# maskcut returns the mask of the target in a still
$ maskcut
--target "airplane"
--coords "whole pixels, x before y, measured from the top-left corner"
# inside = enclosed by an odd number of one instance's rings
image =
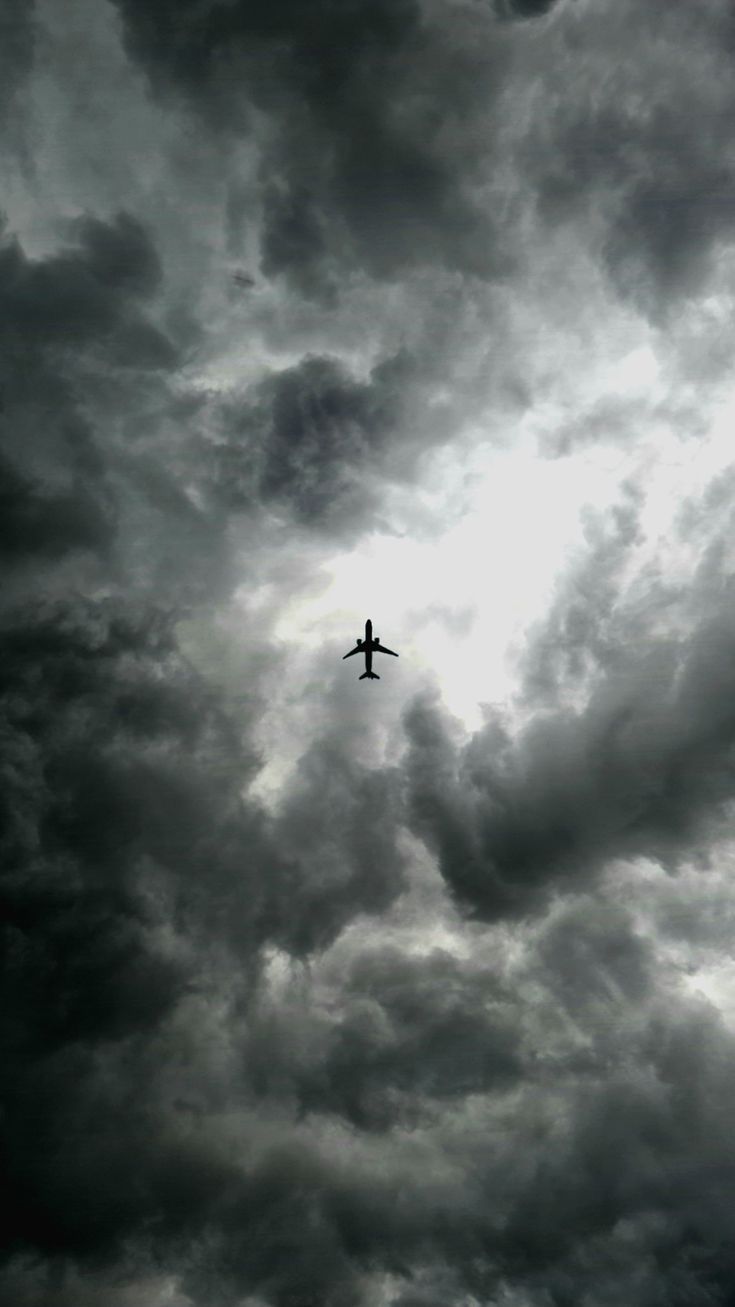
[[[372,652],[381,652],[398,658],[399,655],[380,644],[377,636],[373,640],[371,619],[367,619],[365,627],[365,634],[364,639],[357,637],[356,647],[343,656],[343,660],[357,653],[364,653],[366,670],[358,679],[381,679],[378,675],[372,671]]]

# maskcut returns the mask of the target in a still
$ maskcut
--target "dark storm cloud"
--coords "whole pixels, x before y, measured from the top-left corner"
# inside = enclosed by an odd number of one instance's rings
[[[498,1265],[535,1301],[615,1300],[623,1292],[628,1302],[649,1306],[663,1293],[667,1301],[690,1302],[715,1284],[731,1284],[732,1264],[727,1252],[729,1217],[715,1215],[723,1189],[732,1182],[733,1156],[727,1144],[715,1163],[720,1142],[729,1138],[727,1084],[735,1053],[733,1038],[716,1011],[700,997],[689,998],[662,983],[653,941],[637,936],[610,883],[609,899],[582,898],[561,909],[541,931],[527,977],[541,986],[533,991],[542,1007],[532,1015],[540,1046],[528,1084],[567,1083],[560,1117],[548,1119],[536,1137],[530,1168],[519,1170],[498,1250]],[[535,1119],[530,1100],[519,1113],[528,1126]],[[550,1023],[556,1030],[552,1040],[543,1036]],[[571,1019],[563,1030],[556,1025],[562,1015]]]
[[[209,593],[229,583],[226,513],[206,499],[212,454],[197,428],[207,396],[175,393],[171,379],[180,357],[178,347],[156,324],[162,286],[161,262],[147,230],[135,219],[123,212],[108,221],[85,215],[67,224],[68,244],[43,259],[29,259],[17,239],[7,238],[0,249],[0,359],[3,523],[0,532],[4,564],[22,575],[11,593],[15,600],[20,584],[61,593],[71,584],[134,585],[151,593],[166,585],[169,599]],[[204,493],[197,503],[190,493],[198,484]]]
[[[542,930],[538,943],[538,949],[532,965],[535,977],[543,980],[544,988],[586,1031],[602,1037],[607,1056],[619,1037],[623,1049],[629,1040],[629,1031],[609,1029],[610,1008],[635,1010],[636,1006],[645,1004],[655,991],[655,967],[650,943],[635,932],[629,913],[620,904],[580,897],[569,905]],[[604,1030],[601,1019],[609,1024]]]
[[[71,223],[72,243],[59,253],[40,260],[28,259],[17,240],[6,239],[0,250],[1,427],[3,443],[7,531],[12,552],[14,535],[26,540],[30,552],[50,549],[56,521],[59,549],[103,538],[112,527],[109,484],[102,449],[81,413],[78,367],[92,357],[135,368],[169,367],[173,361],[173,349],[142,314],[139,302],[152,296],[161,276],[156,254],[142,226],[123,213],[109,223],[86,217]],[[74,502],[78,496],[78,524],[74,524]]]
[[[40,555],[55,558],[75,549],[100,551],[108,548],[114,533],[114,524],[109,506],[99,492],[78,476],[67,493],[46,492],[43,487],[18,473],[9,462],[0,458],[0,556],[4,561],[27,560]]]
[[[197,1023],[180,1016],[185,1004],[201,1004],[204,1044],[210,1003],[246,1009],[257,979],[260,949],[268,940],[303,955],[326,946],[356,912],[379,912],[401,889],[401,860],[394,847],[397,816],[389,781],[312,748],[277,823],[240,797],[259,760],[246,743],[252,722],[228,717],[220,698],[184,660],[176,647],[177,584],[167,586],[165,608],[148,583],[183,518],[213,554],[221,525],[186,512],[180,484],[189,469],[165,458],[145,415],[135,434],[143,449],[132,455],[114,443],[99,416],[113,417],[106,392],[130,400],[114,349],[125,321],[143,336],[136,305],[159,281],[157,259],[138,225],[121,218],[111,225],[84,220],[71,250],[33,264],[15,244],[6,248],[2,322],[7,330],[3,542],[12,569],[60,568],[64,553],[93,552],[113,594],[126,577],[147,601],[72,599],[62,576],[57,602],[6,608],[0,633],[2,655],[3,1151],[14,1213],[6,1226],[5,1252],[30,1257],[28,1274],[14,1261],[2,1290],[7,1301],[33,1300],[34,1265],[127,1265],[124,1249],[153,1236],[159,1252],[181,1266],[181,1242],[212,1238],[221,1248],[207,1263],[222,1282],[313,1284],[319,1302],[352,1273],[341,1251],[310,1272],[308,1249],[297,1244],[290,1272],[280,1271],[283,1249],[278,1227],[287,1207],[298,1150],[249,1181],[213,1146],[182,1143],[181,1122],[239,1091],[197,1070],[171,1094],[165,1085],[179,1038],[196,1040]],[[367,427],[371,395],[329,376],[315,407],[344,414],[351,405]],[[280,437],[298,442],[299,394],[282,395],[275,385]],[[84,385],[84,367],[93,349],[107,350],[100,406]],[[240,1250],[240,1223],[253,1227],[264,1211],[273,1231],[250,1258]],[[173,583],[191,566],[187,549],[167,565]],[[131,489],[143,504],[139,542],[133,540]],[[134,548],[151,549],[154,556],[138,574]],[[161,541],[145,516],[153,505],[160,515]],[[64,1302],[63,1273],[57,1299],[51,1278],[46,1300]],[[134,404],[123,419],[136,425]],[[103,1281],[98,1301],[111,1300]],[[98,424],[80,419],[82,406]]]
[[[169,929],[169,912],[186,920],[196,891],[191,887],[188,908],[173,886],[198,878],[209,863],[209,844],[217,831],[222,842],[215,887],[226,860],[239,774],[233,774],[231,732],[176,654],[168,629],[148,613],[124,614],[110,604],[65,606],[4,622],[2,637],[3,760],[4,1150],[15,1201],[6,1247],[81,1254],[108,1246],[138,1221],[140,1198],[128,1161],[151,1143],[143,1117],[123,1102],[136,1088],[123,1071],[106,1085],[102,1050],[152,1033],[192,984],[190,960]],[[248,913],[233,924],[244,970],[252,967],[257,902],[251,901]],[[218,919],[215,893],[209,922]]]
[[[731,1040],[707,1012],[674,1015],[656,998],[649,950],[623,914],[582,900],[544,927],[529,966],[531,996],[498,980],[486,959],[463,962],[437,949],[420,958],[361,942],[348,965],[330,964],[328,1002],[320,1009],[317,990],[266,999],[255,952],[268,939],[296,949],[326,944],[356,911],[385,907],[400,880],[390,838],[393,776],[359,771],[348,757],[313,748],[269,834],[238,797],[242,779],[252,767],[214,697],[178,656],[169,624],[106,604],[54,612],[4,629],[4,702],[9,740],[10,879],[6,886],[9,1001],[4,1001],[6,1164],[16,1199],[7,1245],[75,1264],[99,1286],[95,1307],[110,1300],[112,1279],[171,1267],[192,1302],[233,1304],[249,1292],[271,1305],[364,1303],[366,1273],[387,1270],[404,1286],[404,1301],[432,1302],[432,1283],[452,1295],[495,1293],[501,1274],[522,1285],[585,1286],[618,1255],[615,1232],[622,1219],[641,1232],[641,1256],[656,1255],[674,1285],[697,1253],[725,1277],[728,1220],[720,1214],[713,1233],[696,1210],[710,1211],[711,1139],[729,1121]],[[554,1047],[559,1007],[593,1044],[584,1064]],[[9,1270],[4,1299],[20,1301],[33,1271]],[[45,1290],[50,1307],[68,1303],[63,1283]],[[229,1118],[245,1132],[242,1141],[220,1132]],[[730,1159],[720,1155],[720,1185],[729,1183]],[[520,1094],[511,1114],[502,1105],[508,1092]],[[222,945],[237,965],[219,966]],[[562,1109],[555,1075],[564,1078]]]
[[[602,258],[619,293],[656,318],[699,285],[716,250],[731,237],[735,207],[735,181],[728,150],[733,103],[728,72],[734,22],[724,0],[698,6],[676,3],[655,17],[636,6],[556,5],[550,0],[499,0],[493,5],[442,10],[405,2],[267,6],[209,1],[204,5],[119,0],[128,46],[158,89],[172,86],[213,117],[218,129],[259,133],[246,107],[255,104],[270,126],[261,137],[262,261],[267,276],[283,273],[301,294],[330,301],[343,290],[343,270],[360,266],[380,278],[426,263],[488,278],[506,275],[514,265],[513,231],[499,218],[504,206],[486,189],[493,165],[513,168],[503,202],[535,202],[543,224],[569,221],[584,232],[600,226]],[[546,112],[533,116],[509,161],[497,125],[525,96],[522,73],[539,83]]]
[[[431,1120],[446,1102],[461,1103],[468,1094],[504,1091],[520,1078],[522,1065],[514,1005],[490,969],[463,963],[439,949],[421,958],[406,957],[394,947],[371,948],[354,959],[338,987],[339,1002],[322,1013],[313,1012],[307,1017],[295,999],[292,1007],[266,1009],[253,1028],[248,1058],[254,1080],[263,1095],[292,1102],[303,1114],[334,1114],[362,1129],[381,1132],[399,1126],[417,1126]]]
[[[656,16],[637,5],[568,7],[558,28],[560,63],[550,62],[549,95],[562,67],[573,69],[579,80],[573,96],[555,95],[552,109],[530,132],[520,148],[544,221],[570,220],[581,226],[593,215],[603,223],[602,257],[618,293],[658,321],[710,273],[712,257],[723,244],[731,243],[735,220],[735,177],[728,147],[734,104],[731,81],[732,16],[730,6],[717,2],[705,5],[672,4]],[[630,57],[631,41],[635,40],[635,57]]]
[[[0,111],[7,116],[11,110],[13,97],[22,86],[32,67],[36,34],[35,0],[6,0],[0,12]]]
[[[540,78],[548,108],[519,143],[511,189],[517,201],[536,197],[543,223],[603,221],[603,259],[619,292],[656,317],[697,286],[708,270],[710,257],[732,232],[735,185],[727,148],[732,107],[728,75],[733,23],[726,4],[672,5],[654,20],[638,7],[558,6],[547,0],[506,0],[474,10],[457,6],[449,14],[412,4],[295,5],[141,3],[118,0],[130,52],[146,69],[155,87],[173,86],[213,117],[218,129],[259,133],[246,107],[255,104],[270,126],[261,139],[262,260],[267,276],[282,274],[303,294],[332,301],[342,288],[340,273],[359,265],[380,278],[424,263],[491,278],[512,268],[512,234],[500,221],[497,201],[477,198],[492,160],[507,164],[495,127],[502,95],[524,94],[510,74],[514,66]],[[631,33],[636,32],[636,60],[629,57]],[[576,94],[566,95],[570,75],[577,78]],[[679,50],[689,51],[678,77]],[[548,48],[537,39],[548,28]]]
[[[17,241],[6,241],[0,256],[0,329],[6,338],[11,332],[14,348],[5,367],[23,345],[34,350],[55,346],[62,349],[82,343],[122,346],[124,361],[135,367],[170,365],[174,360],[173,348],[142,317],[135,301],[151,296],[161,276],[157,258],[144,229],[132,218],[122,213],[110,224],[86,216],[70,224],[74,244],[51,258],[37,261],[27,259]]]
[[[732,1037],[708,1005],[658,991],[650,976],[651,952],[618,910],[607,917],[587,902],[553,923],[541,940],[542,964],[528,967],[526,998],[521,975],[513,1015],[520,1028],[531,1022],[538,1041],[513,1099],[500,1094],[465,1098],[458,1116],[436,1113],[430,1129],[413,1137],[424,1164],[414,1171],[405,1135],[395,1132],[386,1139],[377,1170],[357,1151],[343,1170],[333,1152],[328,1158],[285,1144],[258,1173],[259,1196],[286,1218],[289,1258],[282,1257],[265,1300],[289,1301],[284,1293],[346,1293],[346,1268],[390,1269],[407,1302],[463,1301],[466,1294],[492,1298],[503,1284],[527,1301],[575,1301],[603,1282],[614,1302],[616,1281],[626,1287],[626,1300],[648,1307],[662,1291],[681,1303],[702,1279],[703,1262],[724,1285],[732,1265],[726,1251],[732,1223],[729,1205],[721,1200],[733,1175],[732,1149],[724,1147],[712,1176],[721,1130],[729,1139],[732,1113],[727,1087],[735,1054]],[[426,991],[438,982],[438,1010],[452,1010],[461,1024],[475,1008],[469,967],[461,984],[456,966],[437,965],[437,955],[395,968],[386,956],[388,984],[359,983],[358,992],[382,1002],[360,1012],[362,1037],[384,1048],[403,1009],[416,1012],[418,1032],[438,1014]],[[561,985],[551,999],[539,984],[557,976],[558,960],[572,941],[579,960],[578,984]],[[315,1281],[315,1266],[294,1231],[307,1214],[320,1253],[321,1283]],[[298,1038],[296,1013],[288,1030],[303,1059],[315,1055],[320,1033],[306,1027]],[[256,1226],[265,1241],[260,1266],[268,1267],[274,1251],[269,1220]],[[558,1053],[567,1033],[576,1044],[576,1061]],[[272,1069],[272,1091],[284,1067],[277,1060]],[[430,1077],[440,1064],[429,1057]]]
[[[327,944],[357,912],[379,912],[401,891],[401,860],[394,850],[397,811],[387,778],[342,765],[316,744],[305,760],[278,823],[271,823],[239,794],[258,766],[240,739],[253,725],[240,711],[237,725],[177,652],[173,626],[183,588],[197,567],[226,585],[225,514],[195,507],[183,490],[190,479],[208,493],[207,447],[187,436],[173,446],[164,422],[196,422],[202,402],[195,397],[174,400],[156,379],[127,383],[125,368],[149,368],[152,332],[139,307],[161,287],[160,262],[141,224],[123,214],[109,223],[86,217],[72,224],[72,243],[59,253],[34,262],[11,240],[4,248],[0,319],[5,335],[3,530],[6,562],[25,574],[43,562],[39,592],[67,553],[97,555],[93,584],[118,591],[122,582],[146,596],[145,604],[70,600],[84,574],[61,572],[52,588],[57,604],[6,610],[2,635],[6,778],[6,881],[9,1042],[22,1088],[10,1115],[34,1098],[32,1059],[76,1057],[81,1097],[96,1094],[90,1047],[150,1038],[200,983],[196,951],[226,948],[236,953],[241,978],[252,976],[260,946],[268,939],[302,956]],[[308,519],[316,514],[319,477],[335,498],[341,441],[376,441],[391,387],[384,368],[362,386],[328,363],[313,362],[264,384],[261,410],[273,416],[263,451],[264,491]],[[11,1244],[77,1251],[112,1245],[134,1219],[133,1181],[111,1160],[110,1213],[81,1213],[72,1230],[42,1166],[30,1185]],[[71,1100],[59,1082],[59,1113],[48,1129],[66,1137]],[[112,1104],[90,1108],[99,1129]],[[16,1121],[24,1148],[35,1126]],[[83,1184],[84,1157],[68,1185]],[[55,1071],[49,1070],[46,1092],[53,1100]],[[111,1192],[121,1188],[119,1221]]]
[[[528,19],[539,18],[549,13],[558,0],[495,0],[497,12],[499,16],[507,18]]]
[[[650,589],[622,597],[624,567],[639,538],[640,493],[632,485],[605,529],[587,520],[588,551],[525,651],[522,709],[536,714],[514,738],[496,716],[465,746],[431,701],[412,705],[406,765],[382,766],[357,754],[342,704],[325,723],[323,695],[288,686],[289,704],[321,703],[270,814],[246,796],[262,760],[254,743],[271,649],[242,617],[227,650],[238,669],[229,698],[192,667],[179,648],[182,611],[218,635],[218,600],[253,577],[290,599],[289,541],[363,530],[372,517],[374,484],[435,438],[423,360],[388,349],[367,377],[320,351],[229,396],[198,389],[177,369],[200,329],[178,330],[149,230],[132,216],[78,219],[63,249],[37,260],[9,241],[0,260],[4,385],[1,537],[15,587],[0,615],[0,730],[2,734],[2,1151],[11,1207],[0,1294],[7,1307],[157,1307],[177,1301],[202,1307],[354,1307],[389,1298],[398,1307],[456,1307],[467,1302],[684,1304],[733,1298],[733,1037],[709,1005],[690,998],[616,891],[611,859],[646,853],[670,867],[696,853],[732,792],[735,686],[726,476],[682,524],[696,538],[713,512],[723,518],[686,608],[696,624],[688,637],[655,635],[655,619],[672,597],[653,569]],[[245,123],[262,150],[263,270],[308,299],[334,303],[355,270],[385,277],[427,261],[487,274],[500,265],[495,214],[484,225],[470,197],[476,157],[495,149],[494,125],[481,116],[533,50],[553,65],[554,41],[593,43],[626,29],[614,67],[629,68],[634,10],[605,26],[601,7],[526,1],[419,9],[414,3],[121,4],[128,41],[159,89],[167,79],[206,108],[217,130]],[[608,265],[621,280],[633,266],[665,297],[694,284],[703,264],[684,236],[646,225],[647,192],[622,145],[597,187],[592,159],[605,137],[600,110],[581,155],[596,200],[614,190]],[[400,830],[406,820],[435,853],[449,890],[481,920],[525,916],[523,925],[464,925],[442,901],[460,956],[431,947],[435,921],[412,921],[412,947],[399,945],[411,894]],[[568,157],[538,174],[544,219],[580,214]],[[661,21],[666,50],[685,29],[701,53],[725,12],[713,2],[696,19],[674,4]],[[565,64],[562,95],[547,100],[549,133],[570,153],[580,106]],[[637,115],[627,103],[610,118],[619,136],[643,114],[641,168],[648,169],[668,120],[655,106]],[[723,922],[703,920],[688,902],[666,925],[667,939],[725,942]],[[575,443],[631,416],[595,407]],[[714,152],[695,160],[689,133],[689,166],[714,183]],[[233,188],[228,239],[238,258],[238,201]],[[700,205],[692,236],[717,245]],[[448,318],[463,305],[452,291],[435,312]],[[269,514],[287,528],[263,532]],[[240,95],[259,113],[239,115]]]
[[[239,727],[223,710],[219,697],[184,660],[176,647],[172,615],[147,606],[133,612],[114,602],[58,604],[47,611],[16,615],[3,625],[3,690],[7,744],[17,763],[10,769],[5,797],[9,856],[25,859],[30,887],[46,885],[45,864],[69,875],[80,890],[134,893],[146,859],[180,881],[194,919],[210,920],[246,948],[267,935],[303,953],[328,944],[352,913],[383,908],[401,888],[400,860],[394,849],[397,809],[388,776],[360,770],[329,756],[328,746],[315,744],[302,761],[293,788],[275,825],[240,800],[241,790],[258,770],[259,758],[243,744]]]
[[[290,511],[299,523],[322,530],[358,529],[376,503],[376,491],[369,478],[378,468],[386,443],[398,424],[402,410],[401,385],[410,377],[410,362],[400,356],[375,366],[366,382],[358,381],[333,358],[308,357],[292,368],[270,374],[237,408],[231,404],[225,418],[228,436],[217,452],[216,494],[230,509],[242,509],[260,503],[272,503]]]
[[[594,677],[583,709],[559,708],[536,715],[514,740],[494,718],[463,748],[457,749],[435,704],[419,699],[406,717],[411,747],[406,765],[414,827],[438,853],[442,872],[454,894],[486,920],[538,909],[554,886],[591,876],[609,859],[647,854],[672,868],[688,856],[701,854],[709,829],[735,794],[731,756],[735,733],[735,630],[726,601],[716,616],[708,615],[689,638],[633,640],[629,648],[618,644],[609,669]],[[732,585],[723,583],[721,594],[732,596]]]
[[[335,294],[334,266],[362,264],[377,276],[388,276],[402,266],[438,261],[486,275],[496,267],[498,238],[490,215],[477,209],[465,184],[475,172],[470,157],[457,164],[456,123],[472,116],[476,102],[493,98],[500,75],[500,38],[492,25],[491,11],[471,15],[458,9],[453,16],[452,40],[412,1],[336,4],[323,0],[306,8],[299,4],[142,4],[135,0],[118,0],[131,54],[143,64],[156,87],[173,85],[213,116],[219,130],[242,127],[247,101],[266,114],[272,127],[262,163],[264,269],[270,274],[283,273],[304,293],[319,296]]]
[[[398,774],[390,769],[371,770],[358,764],[344,743],[318,738],[300,760],[293,785],[284,799],[276,825],[276,837],[291,870],[283,885],[284,903],[293,894],[280,942],[297,955],[330,942],[349,921],[363,913],[379,913],[391,904],[403,888],[403,858],[396,844],[396,833],[402,814]]]
[[[143,314],[142,303],[153,295],[160,278],[158,259],[147,235],[138,222],[123,213],[108,223],[85,216],[70,224],[71,243],[59,253],[40,260],[29,260],[18,242],[7,238],[0,249],[0,383],[3,404],[0,410],[2,523],[0,534],[3,566],[20,570],[30,584],[30,569],[42,563],[45,576],[57,569],[68,555],[95,557],[109,570],[119,522],[119,494],[112,473],[110,442],[92,421],[82,378],[91,366],[153,369],[172,365],[173,348]]]
[[[315,197],[307,187],[265,185],[263,196],[263,229],[261,263],[263,273],[269,278],[282,273],[298,289],[308,297],[325,299],[329,303],[334,303],[336,284],[330,273],[327,236]]]
[[[131,583],[186,601],[210,598],[245,578],[227,527],[233,515],[256,522],[264,507],[275,506],[294,521],[320,533],[356,534],[380,503],[376,480],[398,439],[407,399],[417,390],[418,367],[403,351],[377,364],[365,380],[356,378],[336,358],[308,356],[291,368],[272,372],[240,397],[223,399],[173,384],[177,350],[155,324],[162,279],[159,258],[143,226],[123,213],[108,223],[86,216],[71,223],[69,246],[44,259],[30,260],[16,240],[8,239],[0,252],[0,333],[4,346],[0,364],[3,516],[2,539],[6,561],[27,574],[30,563],[43,563],[46,577],[66,555],[74,555],[74,566],[118,585]]]
[[[234,1239],[228,1223],[250,1220],[267,1201],[268,1187],[251,1202],[243,1178],[217,1156],[175,1140],[179,1109],[159,1103],[168,1057],[155,1044],[184,1002],[217,996],[219,959],[229,953],[227,988],[216,1001],[241,1002],[243,1020],[257,980],[259,950],[268,939],[301,953],[326,946],[357,911],[378,911],[393,899],[402,884],[387,777],[351,773],[314,748],[275,827],[240,796],[257,765],[217,698],[177,652],[170,618],[110,602],[67,604],[5,620],[2,632],[3,832],[3,1038],[5,1159],[16,1200],[5,1246],[50,1255],[116,1257],[122,1242],[154,1222],[163,1242],[207,1228],[212,1208],[224,1206],[222,1238]],[[214,1089],[206,1085],[192,1096],[201,1109]],[[241,1198],[225,1196],[235,1182]]]
[[[44,612],[19,614],[4,623],[2,688],[7,743],[16,762],[9,772],[5,800],[8,857],[19,859],[17,883],[22,902],[34,903],[34,892],[56,891],[66,878],[74,900],[77,893],[105,905],[105,894],[133,898],[142,859],[192,877],[202,853],[201,842],[211,840],[213,813],[238,815],[232,796],[256,765],[237,748],[233,727],[217,713],[216,703],[177,654],[168,618],[146,610],[127,613],[110,602],[59,604]]]

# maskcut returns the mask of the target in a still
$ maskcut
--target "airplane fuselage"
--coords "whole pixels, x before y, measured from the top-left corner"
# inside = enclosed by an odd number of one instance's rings
[[[380,644],[379,637],[373,637],[373,631],[371,619],[366,620],[364,638],[358,637],[354,648],[342,657],[347,658],[361,653],[365,659],[365,671],[359,679],[381,679],[377,674],[372,672],[373,652],[378,652],[398,657],[396,653]]]

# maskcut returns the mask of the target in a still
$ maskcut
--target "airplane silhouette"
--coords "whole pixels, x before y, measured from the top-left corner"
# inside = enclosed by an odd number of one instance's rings
[[[381,652],[398,658],[399,655],[381,645],[377,636],[374,640],[372,634],[372,620],[367,619],[365,627],[365,639],[358,637],[356,647],[343,656],[343,660],[357,653],[364,653],[366,670],[358,679],[381,679],[378,675],[372,671],[372,652]]]

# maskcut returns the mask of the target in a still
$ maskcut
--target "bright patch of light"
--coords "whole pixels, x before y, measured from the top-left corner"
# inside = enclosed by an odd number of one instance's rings
[[[713,1004],[729,1027],[735,1031],[735,959],[725,958],[709,967],[697,970],[696,974],[685,978],[684,984],[687,990],[694,995],[701,995]]]
[[[654,352],[648,345],[636,349],[625,356],[606,372],[602,393],[623,394],[627,397],[650,392],[658,381],[660,368]]]
[[[518,687],[510,650],[528,624],[545,613],[556,581],[574,547],[582,542],[580,513],[585,504],[601,509],[613,502],[619,490],[604,454],[594,458],[589,453],[552,461],[537,457],[530,438],[510,452],[480,448],[461,472],[467,489],[464,516],[435,539],[375,535],[324,565],[330,581],[322,593],[296,600],[284,613],[275,633],[278,639],[316,648],[333,636],[349,648],[370,616],[380,641],[400,652],[403,676],[416,669],[435,677],[448,708],[471,730],[482,722],[480,703],[503,701]],[[456,485],[447,487],[446,495],[456,495]]]

